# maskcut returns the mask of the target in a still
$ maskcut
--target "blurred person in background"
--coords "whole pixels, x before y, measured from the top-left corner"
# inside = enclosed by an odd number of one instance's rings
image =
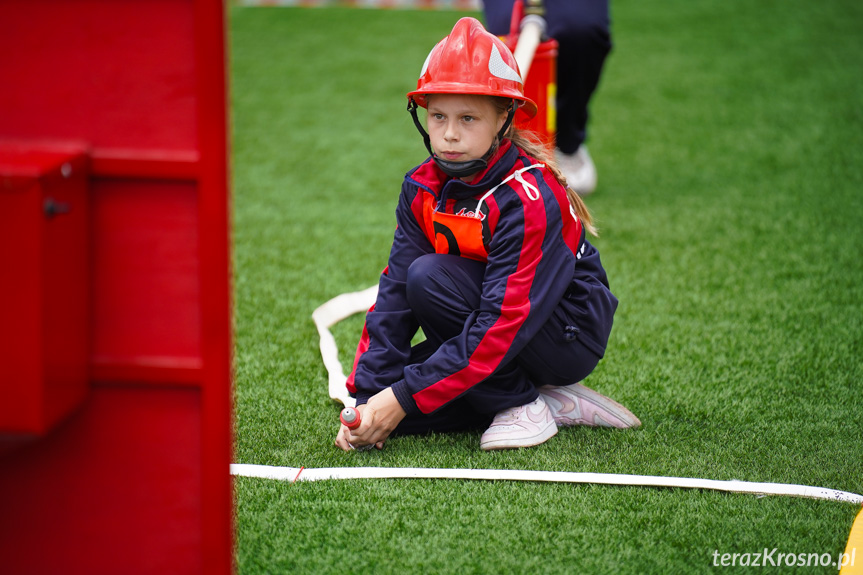
[[[548,35],[559,43],[557,74],[557,159],[570,187],[582,196],[593,192],[597,183],[597,173],[586,146],[589,102],[598,84],[604,62],[611,49],[609,0],[544,0]],[[502,36],[509,34],[514,0],[483,0],[486,29],[495,35]]]

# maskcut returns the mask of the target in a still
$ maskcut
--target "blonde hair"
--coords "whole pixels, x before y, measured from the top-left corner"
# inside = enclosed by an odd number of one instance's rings
[[[536,132],[516,128],[513,122],[505,135],[515,145],[528,155],[546,166],[558,182],[565,188],[568,200],[573,210],[582,224],[585,230],[595,237],[599,237],[598,231],[594,224],[593,219],[588,208],[580,196],[567,185],[566,179],[559,167],[553,152]],[[499,112],[506,114],[513,101],[507,98],[497,97],[492,97],[495,105]]]

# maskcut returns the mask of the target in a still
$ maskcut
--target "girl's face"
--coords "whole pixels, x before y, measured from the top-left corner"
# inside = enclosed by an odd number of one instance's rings
[[[432,148],[439,157],[445,160],[461,162],[479,159],[488,151],[506,119],[506,112],[499,112],[490,98],[486,96],[455,94],[436,94],[427,98],[428,117],[427,122]]]

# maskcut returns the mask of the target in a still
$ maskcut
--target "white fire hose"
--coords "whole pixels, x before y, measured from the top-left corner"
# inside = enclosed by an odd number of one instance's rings
[[[759,495],[779,495],[838,501],[863,505],[863,495],[825,488],[790,484],[751,482],[735,480],[726,481],[705,479],[601,473],[516,470],[422,468],[356,467],[324,468],[310,468],[278,467],[244,464],[231,464],[231,475],[291,481],[312,481],[342,479],[445,479],[524,481],[632,486],[689,488]]]

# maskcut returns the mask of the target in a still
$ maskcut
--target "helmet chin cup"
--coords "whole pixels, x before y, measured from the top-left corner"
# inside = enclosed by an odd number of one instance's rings
[[[439,157],[435,154],[432,154],[432,158],[440,169],[446,174],[451,177],[458,178],[463,178],[479,172],[487,168],[488,164],[484,158],[477,159],[461,162],[456,162],[444,160]]]

